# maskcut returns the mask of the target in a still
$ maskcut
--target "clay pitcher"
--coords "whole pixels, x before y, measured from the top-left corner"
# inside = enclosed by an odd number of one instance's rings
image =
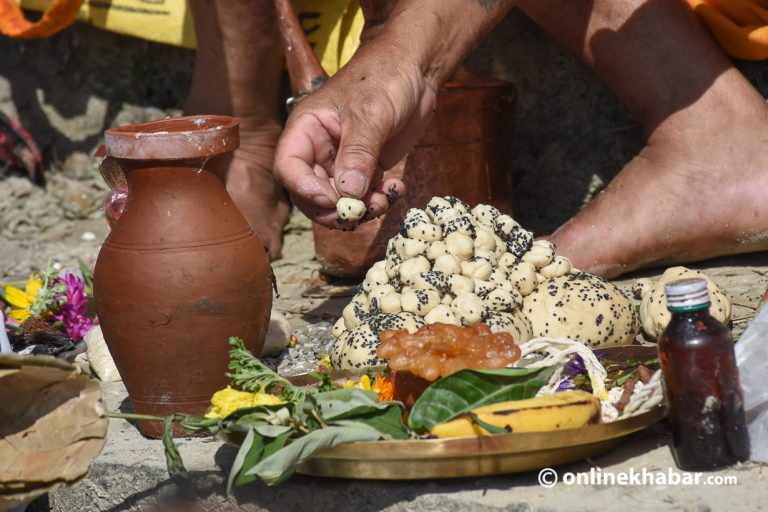
[[[101,248],[94,272],[95,303],[104,336],[137,413],[162,416],[178,412],[202,415],[209,406],[212,393],[227,386],[228,337],[240,336],[250,350],[259,355],[263,346],[272,302],[272,274],[264,247],[228,194],[221,178],[231,154],[239,145],[238,120],[224,116],[192,116],[168,119],[110,129],[105,134],[106,153],[126,174],[129,192],[125,210]],[[139,422],[139,428],[146,436],[162,436],[161,422]]]

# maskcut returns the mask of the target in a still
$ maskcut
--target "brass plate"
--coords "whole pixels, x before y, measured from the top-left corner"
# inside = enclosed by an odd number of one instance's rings
[[[655,423],[664,417],[667,409],[663,404],[645,413],[615,422],[591,425],[579,428],[544,432],[517,433],[471,438],[357,442],[345,444],[319,451],[296,471],[308,475],[360,479],[406,480],[484,476],[527,471],[569,463],[605,453],[619,445],[624,438]],[[627,346],[599,350],[605,354],[604,363],[634,359],[646,360],[656,357],[655,347]]]

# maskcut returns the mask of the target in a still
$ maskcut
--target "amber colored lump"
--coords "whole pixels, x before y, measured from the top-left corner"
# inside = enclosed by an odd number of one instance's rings
[[[379,358],[387,359],[390,368],[399,371],[409,371],[413,374],[431,381],[466,368],[485,369],[502,368],[518,360],[521,353],[512,336],[506,332],[493,333],[487,325],[480,324],[464,327],[439,323],[424,325],[412,335],[405,329],[386,330],[380,333],[381,344],[378,349]]]

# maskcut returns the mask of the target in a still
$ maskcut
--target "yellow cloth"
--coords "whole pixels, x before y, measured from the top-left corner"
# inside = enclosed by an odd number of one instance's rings
[[[143,0],[110,0],[106,2],[94,2],[78,0],[63,0],[61,4],[76,7],[82,2],[75,18],[103,29],[156,42],[195,49],[196,44],[191,10],[185,0],[162,0],[150,2]],[[364,21],[358,0],[295,0],[297,11],[307,37],[326,72],[331,75],[350,59],[357,48]],[[56,1],[50,0],[13,0],[24,8],[43,12]],[[67,23],[63,20],[55,26],[58,30],[38,31],[36,37],[43,37],[59,30],[72,22]],[[0,9],[4,2],[10,0],[0,0]]]
[[[761,60],[768,59],[768,0],[686,0],[714,35],[724,50],[730,55],[737,58],[751,60]]]

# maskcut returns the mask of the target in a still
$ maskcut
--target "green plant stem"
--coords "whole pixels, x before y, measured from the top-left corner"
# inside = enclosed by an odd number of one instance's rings
[[[127,413],[113,412],[111,411],[107,413],[108,418],[109,417],[127,419],[131,420],[144,421],[163,421],[166,419],[164,417],[160,416],[147,415],[131,413]]]

